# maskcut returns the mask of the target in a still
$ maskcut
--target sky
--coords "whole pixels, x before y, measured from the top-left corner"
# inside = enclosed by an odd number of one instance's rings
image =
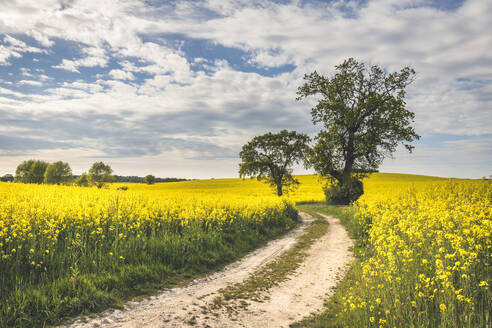
[[[240,148],[254,136],[286,129],[315,135],[322,127],[311,124],[310,109],[317,99],[296,101],[296,92],[306,74],[315,71],[331,77],[335,66],[350,57],[370,65],[380,65],[390,73],[409,65],[417,72],[416,81],[407,88],[407,108],[416,114],[414,128],[421,137],[411,155],[401,148],[380,167],[380,171],[421,174],[449,177],[478,178],[492,173],[492,0],[444,0],[289,1],[223,0],[191,1],[115,0],[0,0],[0,171],[0,175],[14,173],[18,164],[27,159],[69,162],[75,175],[86,172],[95,161],[105,161],[120,175],[154,175],[162,177],[209,178],[237,177]],[[294,173],[310,173],[297,166]]]

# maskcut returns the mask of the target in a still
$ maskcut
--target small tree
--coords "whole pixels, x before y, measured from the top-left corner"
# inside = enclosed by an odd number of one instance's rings
[[[84,173],[78,177],[75,181],[76,186],[85,187],[89,186],[90,183],[88,175],[85,173]]]
[[[49,164],[43,161],[30,159],[32,160],[25,161],[18,165],[16,169],[16,174],[15,181],[25,183],[34,183],[39,184],[43,183],[45,171]]]
[[[11,174],[6,174],[0,178],[0,181],[5,182],[13,182],[14,180],[14,176]]]
[[[415,114],[405,108],[405,89],[413,80],[416,71],[407,66],[399,72],[389,73],[375,65],[367,68],[365,64],[351,58],[335,67],[336,73],[330,78],[320,75],[316,71],[304,77],[305,82],[298,90],[298,100],[315,95],[320,95],[317,105],[311,109],[313,124],[321,123],[325,129],[316,138],[317,144],[308,151],[306,165],[313,168],[321,175],[329,179],[332,185],[325,190],[329,202],[346,204],[358,198],[362,193],[362,184],[360,179],[368,173],[377,170],[384,158],[391,155],[401,143],[411,152],[413,148],[409,143],[420,138],[411,127]]]
[[[102,162],[97,162],[92,165],[88,175],[90,183],[97,186],[99,188],[103,187],[106,183],[110,183],[116,180],[112,174],[113,170],[110,166],[105,164]]]
[[[157,181],[156,180],[155,176],[148,174],[150,175],[145,176],[144,181],[147,184],[153,184]]]
[[[299,183],[292,177],[292,166],[303,159],[306,147],[310,139],[307,135],[298,133],[294,131],[283,130],[277,134],[269,133],[255,137],[249,142],[243,146],[240,155],[242,162],[239,167],[239,177],[256,176],[258,180],[266,180],[271,186],[275,188],[278,196],[282,196],[284,192],[284,187],[288,188]]]
[[[53,163],[48,166],[45,172],[44,179],[44,183],[51,184],[63,184],[71,182],[73,180],[73,176],[72,171],[68,163],[63,162],[59,161],[54,163]]]

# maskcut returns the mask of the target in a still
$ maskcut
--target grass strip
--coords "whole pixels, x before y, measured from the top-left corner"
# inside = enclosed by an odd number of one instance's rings
[[[306,229],[306,233],[300,236],[295,245],[290,249],[271,262],[267,264],[254,273],[246,280],[240,283],[232,285],[220,290],[220,295],[215,298],[212,308],[216,309],[225,306],[230,308],[230,302],[234,300],[251,300],[260,302],[266,298],[264,292],[286,280],[289,279],[289,275],[299,267],[307,256],[307,251],[313,244],[318,239],[326,233],[328,229],[328,222],[323,217],[316,213],[308,210],[308,206],[301,206],[298,208],[305,211],[317,219]],[[239,301],[239,307],[243,308],[247,308],[247,303],[243,301]]]

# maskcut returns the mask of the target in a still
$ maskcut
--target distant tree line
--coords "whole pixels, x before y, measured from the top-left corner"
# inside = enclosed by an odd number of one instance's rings
[[[116,175],[117,182],[139,183],[147,183],[151,184],[153,183],[174,182],[187,181],[190,179],[178,178],[164,178],[154,177],[154,181],[152,183],[152,178],[150,178],[154,176],[149,175],[144,177],[134,176],[122,176]],[[149,182],[145,181],[147,177],[148,177]]]
[[[14,176],[11,174],[6,174],[1,177],[0,176],[0,181],[3,182],[13,182],[14,180]]]
[[[53,163],[49,163],[45,161],[32,159],[23,162],[17,166],[15,177],[10,173],[0,177],[0,181],[5,182],[13,182],[37,184],[77,185],[78,186],[96,186],[101,189],[105,184],[115,182],[121,182],[144,183],[150,184],[162,182],[170,182],[185,181],[188,179],[170,178],[157,178],[151,174],[145,177],[131,176],[123,176],[113,175],[113,171],[110,166],[102,162],[97,162],[92,165],[88,172],[80,175],[73,175],[72,171],[69,164],[65,162],[59,161]]]

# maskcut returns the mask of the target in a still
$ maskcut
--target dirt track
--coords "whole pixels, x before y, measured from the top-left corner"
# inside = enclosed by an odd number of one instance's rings
[[[217,296],[219,289],[243,281],[258,268],[274,259],[292,246],[312,218],[301,212],[303,223],[297,228],[282,238],[270,242],[266,246],[251,253],[243,259],[228,266],[223,270],[204,278],[196,280],[186,287],[171,289],[149,299],[128,304],[125,309],[108,312],[97,318],[84,322],[80,320],[68,327],[74,328],[119,327],[287,327],[291,323],[322,309],[324,300],[335,285],[352,258],[349,248],[353,245],[345,230],[337,219],[326,216],[330,224],[327,233],[316,241],[308,251],[308,256],[300,267],[291,275],[290,279],[266,292],[267,299],[262,302],[249,301],[247,309],[236,308],[232,313],[223,307],[217,311],[208,310]]]

